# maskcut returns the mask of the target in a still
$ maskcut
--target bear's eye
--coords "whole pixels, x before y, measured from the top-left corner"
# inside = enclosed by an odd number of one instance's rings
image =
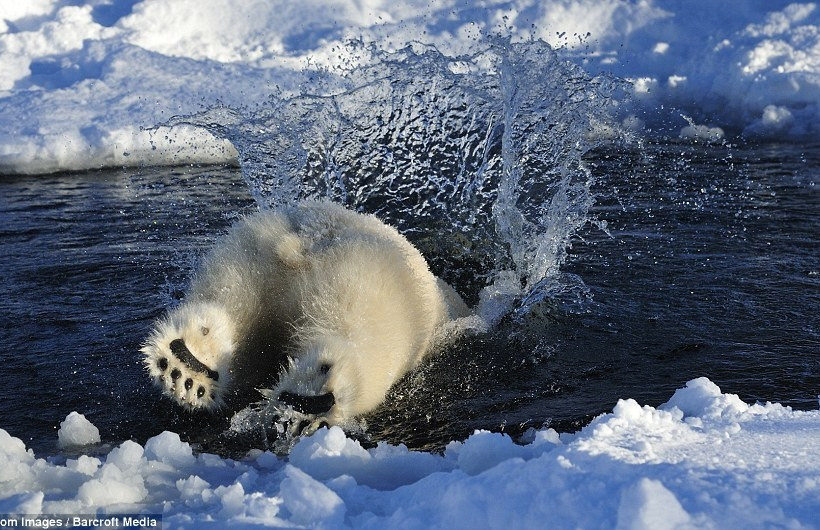
[[[202,326],[201,328],[201,332],[203,336],[204,336],[208,335],[209,331],[210,331],[208,327]]]

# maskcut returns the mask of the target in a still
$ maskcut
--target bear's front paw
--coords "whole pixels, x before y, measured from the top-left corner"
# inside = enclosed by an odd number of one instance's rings
[[[219,382],[219,373],[207,367],[192,355],[182,339],[174,339],[168,345],[168,350],[148,347],[143,350],[146,355],[146,364],[155,384],[160,387],[165,395],[173,399],[180,405],[190,410],[199,408],[214,409],[223,406],[222,387]]]

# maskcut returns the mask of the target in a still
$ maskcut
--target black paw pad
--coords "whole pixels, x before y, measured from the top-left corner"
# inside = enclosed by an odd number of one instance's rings
[[[195,357],[186,346],[183,339],[176,339],[170,342],[169,347],[173,355],[189,368],[197,372],[205,374],[208,377],[215,381],[219,381],[219,373],[209,368]]]
[[[283,404],[291,406],[295,410],[301,413],[311,415],[316,415],[326,413],[332,408],[335,403],[335,396],[331,393],[315,396],[305,396],[286,391],[281,393],[278,398]]]

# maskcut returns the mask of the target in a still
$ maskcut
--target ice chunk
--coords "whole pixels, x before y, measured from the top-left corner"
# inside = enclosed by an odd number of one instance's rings
[[[243,486],[239,483],[235,483],[229,486],[221,486],[215,489],[215,493],[220,499],[223,508],[220,512],[220,516],[227,518],[236,517],[244,514],[245,508],[245,494]]]
[[[101,440],[99,431],[85,416],[75,411],[70,413],[60,425],[58,433],[58,447],[63,448],[74,446],[81,446],[99,443]]]
[[[336,425],[327,429],[320,429],[313,436],[301,439],[294,447],[291,453],[291,461],[307,464],[312,460],[322,459],[326,462],[329,458],[343,458],[347,460],[367,461],[370,457],[368,452],[358,443],[346,437],[343,430]]]
[[[447,448],[447,457],[455,456],[460,469],[469,475],[476,475],[489,469],[504,461],[514,458],[530,459],[553,448],[555,443],[561,443],[550,433],[541,436],[535,435],[533,444],[523,445],[516,445],[511,438],[504,434],[478,430],[462,444],[452,442]],[[550,440],[552,443],[543,443]]]
[[[412,483],[436,471],[451,469],[451,465],[443,460],[440,456],[418,452],[411,452],[404,446],[390,446],[386,444],[380,444],[374,449],[366,450],[356,441],[346,437],[343,430],[336,426],[327,429],[321,429],[309,437],[301,439],[293,448],[290,455],[289,462],[316,479],[325,480],[347,475],[353,477],[357,483],[381,490],[391,490],[403,485]]]
[[[156,460],[177,468],[184,468],[193,465],[196,459],[193,455],[191,447],[188,443],[182,442],[178,434],[169,431],[165,431],[160,434],[148,440],[145,446],[145,456],[150,460]]]
[[[35,459],[32,451],[27,451],[23,442],[19,439],[11,436],[4,430],[0,428],[0,497],[20,491],[31,486],[35,475],[32,469]],[[0,513],[14,513],[13,510],[0,510]]]
[[[294,522],[301,525],[311,526],[321,522],[323,526],[330,528],[335,527],[340,527],[345,513],[345,505],[339,496],[322,483],[317,481],[304,472],[289,464],[285,469],[286,478],[281,483],[280,495],[284,502],[284,506],[290,513]]]
[[[142,476],[137,473],[125,473],[117,466],[112,463],[106,463],[97,474],[95,478],[82,484],[77,491],[77,499],[87,506],[99,506],[140,503],[147,493]]]
[[[187,478],[177,480],[175,484],[183,499],[189,501],[203,500],[207,497],[206,493],[210,487],[209,483],[197,475],[192,475]]]
[[[8,432],[3,429],[0,429],[0,456],[4,456],[18,460],[27,460],[33,457],[27,452],[24,442],[18,438],[11,436]]]
[[[723,417],[732,418],[749,410],[749,406],[742,401],[736,394],[722,394],[720,389],[715,383],[704,377],[688,381],[685,388],[676,390],[671,399],[659,408],[663,410],[669,410],[676,408],[683,412],[684,416],[693,416],[705,419],[717,419]]]
[[[70,459],[66,461],[66,466],[67,468],[80,473],[91,476],[95,474],[101,463],[99,459],[85,455],[81,455],[78,459]]]
[[[716,142],[723,139],[725,135],[723,130],[719,127],[712,127],[704,125],[699,125],[691,124],[681,128],[678,138],[695,141],[699,140],[709,142]]]
[[[143,458],[144,450],[140,445],[133,441],[127,440],[118,447],[112,450],[109,454],[106,463],[115,465],[122,471],[136,470],[146,460]]]
[[[783,106],[771,105],[767,105],[763,110],[760,119],[744,129],[744,134],[754,136],[763,136],[774,137],[786,133],[793,124],[795,120],[794,114],[787,108]]]
[[[280,460],[274,454],[269,451],[264,451],[255,456],[255,460],[257,465],[264,469],[274,469],[280,466]]]

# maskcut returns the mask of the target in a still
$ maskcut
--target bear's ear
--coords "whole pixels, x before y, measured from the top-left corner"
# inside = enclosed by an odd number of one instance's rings
[[[335,397],[331,392],[316,396],[305,396],[285,391],[278,396],[278,400],[285,405],[291,406],[295,410],[303,414],[310,415],[317,415],[326,413],[332,408],[335,403]]]

